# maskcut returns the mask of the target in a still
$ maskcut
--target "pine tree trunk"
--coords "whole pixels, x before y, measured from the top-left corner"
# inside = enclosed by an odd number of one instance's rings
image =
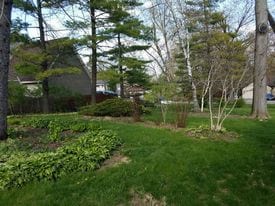
[[[43,53],[46,53],[46,47],[45,34],[43,22],[42,5],[42,4],[41,0],[37,0],[37,11],[39,28],[40,38],[40,43]],[[47,78],[43,80],[42,85],[42,91],[43,95],[42,100],[42,109],[44,113],[49,113],[49,89],[48,78]],[[48,68],[48,62],[45,60],[41,65],[41,67],[42,71],[46,71]]]
[[[4,0],[4,7],[1,14],[0,19],[0,140],[4,140],[8,138],[7,133],[7,123],[8,103],[8,73],[9,69],[10,47],[10,36],[11,18],[12,0]]]
[[[91,22],[92,40],[92,73],[91,96],[91,104],[96,104],[96,93],[97,75],[97,43],[96,24],[95,9],[92,4],[94,2],[91,2],[90,12],[91,18]]]
[[[267,35],[268,27],[268,22],[267,1],[265,0],[255,0],[256,27],[255,55],[254,79],[253,100],[252,117],[262,120],[268,118],[267,105],[266,99],[267,85],[266,73],[267,67],[267,56],[268,34]]]
[[[120,80],[120,97],[123,98],[125,97],[124,86],[123,68],[121,63],[122,53],[122,46],[121,41],[120,34],[118,34],[118,40],[119,54],[119,58],[118,56],[119,60],[118,61],[119,63],[118,68],[119,66]]]

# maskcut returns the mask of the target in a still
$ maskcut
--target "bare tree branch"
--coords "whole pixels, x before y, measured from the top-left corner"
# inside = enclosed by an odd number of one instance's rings
[[[275,21],[272,15],[269,11],[268,9],[268,20],[271,27],[274,33],[275,33]]]

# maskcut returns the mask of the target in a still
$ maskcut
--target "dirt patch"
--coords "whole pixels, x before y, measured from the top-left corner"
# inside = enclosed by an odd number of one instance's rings
[[[64,132],[63,130],[61,134],[62,138],[70,137],[78,133],[79,132],[74,132],[70,130],[65,130]]]
[[[144,122],[136,123],[139,125],[150,128],[161,129],[168,129],[168,130],[176,132],[181,130],[184,128],[180,128],[178,127],[174,124],[165,124],[157,122],[150,121],[146,121]]]
[[[55,150],[60,147],[64,145],[60,142],[52,142],[47,144],[47,148],[51,150]]]
[[[105,116],[99,117],[101,116],[88,116],[84,115],[83,114],[82,119],[89,120],[105,121],[113,121],[117,122],[130,123],[134,123],[133,117],[117,117]]]
[[[21,138],[29,137],[36,138],[41,136],[47,133],[48,130],[46,129],[37,128],[27,127],[23,127],[22,130],[22,136]]]
[[[123,164],[127,164],[130,163],[131,160],[126,156],[123,155],[118,152],[115,152],[110,158],[106,160],[102,163],[100,169],[99,167],[99,171],[102,171],[107,169],[110,168],[116,167]]]
[[[238,134],[234,132],[224,131],[214,131],[210,130],[208,126],[204,125],[203,125],[196,128],[193,128],[185,129],[184,134],[189,137],[199,139],[218,140],[226,141],[228,142],[232,142],[236,140],[239,136]]]
[[[144,194],[132,191],[131,193],[133,197],[130,203],[131,206],[166,206],[166,199],[165,197],[160,200],[155,199],[151,194],[147,193]]]
[[[28,127],[20,127],[16,128],[18,129],[16,138],[21,140],[17,143],[18,148],[25,150],[25,149],[30,150],[35,152],[39,152],[48,150],[53,151],[62,146],[64,144],[60,142],[48,142],[46,138],[48,131],[47,129],[36,128]]]
[[[148,128],[163,129],[168,129],[171,131],[178,131],[182,129],[183,128],[176,127],[176,125],[174,124],[164,124],[160,122],[148,121],[142,121],[144,120],[138,121],[139,122],[134,121],[133,117],[112,117],[108,116],[102,117],[84,116],[82,116],[83,119],[88,120],[104,121],[108,121],[125,123],[138,125],[143,126]]]

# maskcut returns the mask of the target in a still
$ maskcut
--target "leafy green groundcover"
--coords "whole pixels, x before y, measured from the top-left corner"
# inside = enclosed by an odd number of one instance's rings
[[[110,153],[120,142],[116,135],[111,131],[107,130],[97,129],[97,130],[88,132],[84,134],[79,138],[73,142],[58,149],[54,152],[40,153],[31,153],[17,152],[11,155],[0,162],[0,189],[9,188],[15,186],[20,186],[28,182],[44,180],[54,180],[62,176],[72,172],[94,170],[101,161],[108,157]]]

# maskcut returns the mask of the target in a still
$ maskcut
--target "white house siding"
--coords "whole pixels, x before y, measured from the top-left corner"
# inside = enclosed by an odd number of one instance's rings
[[[242,97],[247,103],[251,103],[253,98],[253,83],[252,83],[247,86],[248,87],[243,88],[242,93]],[[271,87],[267,86],[267,93],[272,93],[272,91]]]

